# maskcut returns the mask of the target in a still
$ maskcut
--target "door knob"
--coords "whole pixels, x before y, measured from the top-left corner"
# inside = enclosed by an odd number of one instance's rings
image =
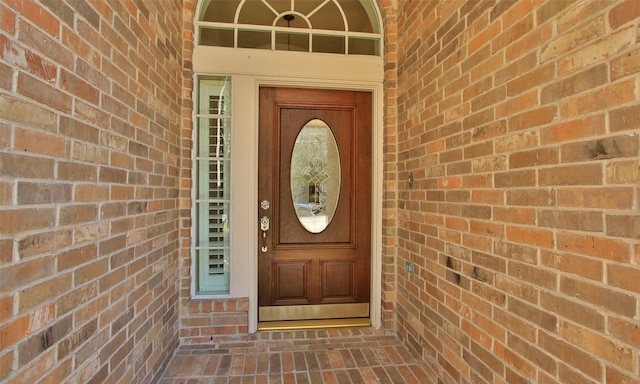
[[[260,220],[261,229],[264,233],[265,232],[269,230],[270,222],[268,217],[267,216],[263,216]]]
[[[260,228],[262,232],[262,245],[261,250],[263,253],[267,252],[267,241],[266,239],[268,230],[269,230],[270,225],[270,221],[268,217],[267,216],[263,216],[260,220]]]

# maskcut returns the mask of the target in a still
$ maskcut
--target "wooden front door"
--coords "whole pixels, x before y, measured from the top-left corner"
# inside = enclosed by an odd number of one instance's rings
[[[259,321],[369,317],[371,253],[372,94],[366,92],[260,87],[259,145],[259,218],[264,226],[259,228],[258,271]],[[317,169],[317,161],[308,159],[324,151],[325,147],[312,150],[300,144],[303,130],[312,122],[320,122],[328,128],[337,152],[330,156],[340,165],[327,171]],[[309,226],[307,218],[301,217],[300,209],[321,210],[332,203],[335,208],[332,217],[322,216],[324,224],[318,228]],[[302,190],[304,195],[305,188],[292,188],[292,172],[305,174],[309,183],[308,194],[301,199],[294,190]],[[306,150],[303,156],[310,164],[291,165],[295,151],[297,157]],[[339,182],[322,182],[323,178],[328,178],[333,174]],[[314,172],[323,176],[318,179],[308,175]]]

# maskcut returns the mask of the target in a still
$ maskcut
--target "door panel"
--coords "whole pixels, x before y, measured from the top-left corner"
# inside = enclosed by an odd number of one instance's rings
[[[367,317],[370,291],[371,241],[371,94],[365,92],[261,87],[260,92],[259,167],[259,201],[269,201],[268,208],[262,204],[258,214],[270,220],[269,231],[259,232],[258,281],[259,320],[264,322],[266,316],[271,320],[287,320],[295,318],[326,318],[326,308],[335,317],[359,315]],[[294,146],[304,125],[315,119],[323,120],[331,130],[338,149],[340,165],[340,180],[339,197],[333,218],[325,229],[318,233],[313,233],[304,228],[297,216],[291,190],[291,159]],[[309,192],[324,190],[322,183],[312,186],[310,181]],[[290,309],[270,311],[289,305]],[[284,314],[263,316],[266,312]]]
[[[330,261],[322,260],[320,262],[321,270],[322,286],[324,290],[322,296],[324,300],[335,303],[340,302],[352,302],[357,299],[352,295],[356,290],[354,284],[356,283],[354,273],[356,269],[356,263],[352,260],[340,260]]]
[[[297,305],[310,304],[308,290],[310,285],[309,282],[311,278],[311,260],[280,260],[271,264],[273,268],[272,274],[275,282],[274,297],[273,305]]]

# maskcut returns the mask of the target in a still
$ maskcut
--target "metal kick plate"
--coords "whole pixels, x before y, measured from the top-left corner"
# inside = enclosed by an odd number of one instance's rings
[[[347,304],[332,304],[310,305],[276,306],[259,307],[259,322],[269,321],[292,320],[330,319],[345,318],[369,317],[369,303],[351,303]]]

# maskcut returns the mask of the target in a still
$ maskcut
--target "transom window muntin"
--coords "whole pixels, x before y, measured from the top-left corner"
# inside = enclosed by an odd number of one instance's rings
[[[310,52],[321,53],[372,55],[380,56],[382,48],[382,36],[375,6],[370,0],[226,0],[222,1],[203,0],[197,23],[196,44],[210,46]]]

